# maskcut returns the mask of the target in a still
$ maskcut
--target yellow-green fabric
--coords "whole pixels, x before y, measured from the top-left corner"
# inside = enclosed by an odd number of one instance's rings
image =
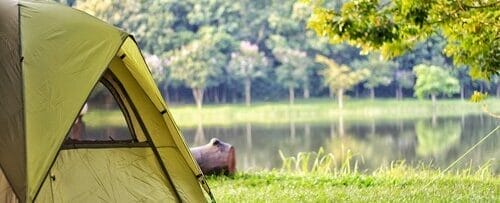
[[[132,38],[128,38],[124,43],[118,53],[121,57],[124,53],[126,57],[123,59],[123,63],[127,66],[132,75],[145,92],[148,97],[155,106],[159,112],[164,111],[162,123],[165,123],[175,144],[182,155],[193,172],[195,176],[202,174],[200,169],[190,152],[189,149],[174,122],[173,118],[156,85],[142,56],[136,44]],[[157,146],[167,146],[157,142]]]
[[[0,0],[0,56],[0,125],[5,133],[0,134],[0,193],[0,202],[11,202],[13,197],[22,202],[137,202],[170,202],[176,200],[187,202],[203,202],[205,198],[197,179],[202,174],[172,118],[134,39],[126,33],[83,12],[50,1],[12,0]],[[149,143],[151,147],[139,148],[115,148],[111,145],[101,146],[107,149],[86,149],[60,150],[63,142],[91,91],[102,77],[111,81],[111,86],[122,103],[123,110],[129,115],[129,124],[140,142]]]
[[[78,12],[70,8],[54,3],[21,1],[21,22],[23,53],[24,58],[23,67],[26,120],[28,185],[28,200],[33,200],[62,142],[91,90],[127,35],[115,28],[82,12]]]
[[[76,203],[99,202],[118,202],[122,203],[131,202],[175,202],[175,198],[173,189],[162,174],[155,156],[150,148],[116,148],[112,149],[82,149],[62,150],[50,172],[51,177],[47,179],[50,184],[43,184],[49,189],[41,189],[47,194],[40,194],[41,197],[48,197],[53,199],[53,202],[59,202],[63,203],[68,202]]]
[[[132,53],[126,53],[126,57],[122,59],[114,58],[110,64],[110,69],[117,79],[123,82],[123,86],[133,104],[137,106],[137,110],[154,144],[158,149],[171,149],[170,151],[166,150],[159,150],[161,156],[167,170],[172,178],[174,184],[182,200],[189,202],[198,202],[202,199],[204,199],[203,194],[196,178],[197,175],[201,173],[198,168],[190,168],[189,163],[197,166],[193,159],[186,159],[179,149],[188,149],[185,144],[178,146],[173,138],[183,140],[182,136],[176,131],[171,131],[166,124],[161,112],[153,102],[151,98],[156,98],[148,95],[147,88],[154,89],[158,89],[150,86],[141,87],[137,79],[142,79],[141,77],[133,77],[140,74],[145,75],[151,75],[147,70],[146,66],[142,67],[146,72],[140,72],[136,70],[141,67],[136,67],[134,63],[127,63],[126,60]],[[146,77],[144,79],[151,79]]]
[[[175,147],[175,144],[170,133],[168,131],[165,125],[165,122],[162,121],[160,112],[151,101],[146,93],[139,85],[127,67],[126,68],[121,59],[113,60],[109,67],[112,73],[116,76],[118,80],[122,81],[122,84],[131,100],[131,101],[135,106],[140,118],[143,122],[155,144],[155,146],[166,146]],[[161,139],[154,139],[158,137],[161,137]]]
[[[181,188],[178,191],[179,195],[183,200],[185,202],[204,202],[206,201],[200,186],[193,187],[193,182],[197,182],[196,178],[191,171],[187,170],[189,166],[186,163],[184,158],[177,148],[166,147],[162,147],[158,149],[163,162],[164,162],[176,188]],[[194,194],[200,194],[198,195],[192,195]]]
[[[22,77],[21,64],[19,28],[18,20],[19,16],[17,2],[13,0],[0,0],[0,126],[1,130],[0,137],[0,168],[4,170],[7,180],[9,180],[15,192],[21,196],[24,196],[26,192],[26,165],[24,117],[23,106]]]

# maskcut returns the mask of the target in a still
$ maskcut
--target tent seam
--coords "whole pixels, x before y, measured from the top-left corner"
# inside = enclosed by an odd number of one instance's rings
[[[174,193],[177,199],[181,202],[182,202],[182,200],[175,184],[169,173],[165,164],[161,157],[161,156],[150,135],[148,130],[144,123],[141,115],[139,114],[137,109],[135,105],[132,101],[130,97],[125,90],[124,86],[123,85],[120,81],[115,81],[117,84],[122,90],[127,100],[129,100],[130,105],[131,109],[136,116],[139,124],[141,128],[144,131],[144,135],[149,143],[152,150],[155,155],[157,160],[159,163],[161,169],[172,186],[173,188]]]
[[[22,95],[21,98],[21,110],[23,115],[22,124],[24,143],[24,151],[23,149],[24,155],[25,174],[24,193],[24,199],[22,199],[18,196],[19,201],[21,202],[25,202],[28,198],[28,185],[29,181],[28,170],[28,158],[27,149],[28,145],[27,141],[26,118],[25,98],[26,94],[24,82],[24,71],[23,67],[24,59],[22,48],[22,36],[21,21],[22,17],[21,10],[21,1],[18,0],[17,6],[18,10],[18,50],[20,59],[19,64],[20,64],[21,86]]]

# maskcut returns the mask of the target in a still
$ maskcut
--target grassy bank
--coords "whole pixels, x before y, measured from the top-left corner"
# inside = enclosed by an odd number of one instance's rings
[[[273,172],[240,173],[232,177],[209,177],[209,184],[218,202],[336,202],[340,201],[359,202],[480,202],[500,202],[500,178],[479,172],[473,173],[466,172],[442,174],[438,171],[428,170],[415,170],[407,168],[397,168],[389,170],[383,171],[368,175],[354,173],[340,176],[312,174],[300,174]]]
[[[327,99],[298,100],[295,105],[291,106],[286,101],[280,102],[258,102],[249,107],[242,104],[204,105],[203,109],[199,110],[193,105],[173,106],[170,109],[178,125],[184,127],[196,126],[200,121],[204,126],[217,125],[229,125],[249,123],[260,124],[273,124],[288,123],[291,121],[298,123],[310,123],[327,122],[338,119],[341,115],[344,120],[351,121],[376,120],[402,120],[411,119],[428,118],[433,115],[433,109],[431,101],[423,100],[424,101],[411,99],[400,101],[392,99],[385,100],[379,99],[373,101],[369,100],[348,100],[342,112],[338,109],[334,100]],[[481,113],[481,105],[459,100],[438,100],[434,114],[439,117],[454,116],[458,116]],[[106,123],[115,124],[119,123],[119,112],[105,112],[95,111],[85,116],[85,119],[89,125],[96,126]],[[500,99],[490,99],[486,101],[491,112],[500,112]],[[108,114],[105,119],[103,114]]]
[[[219,202],[352,202],[496,202],[500,201],[500,179],[492,169],[495,161],[491,160],[479,167],[455,170],[452,164],[445,169],[434,168],[429,164],[422,164],[414,166],[407,165],[404,161],[394,162],[387,166],[382,166],[372,172],[360,171],[353,161],[352,153],[347,149],[346,156],[339,162],[339,157],[335,157],[332,153],[326,153],[321,149],[317,152],[300,152],[297,156],[287,157],[280,152],[283,163],[282,168],[271,171],[262,171],[246,173],[238,173],[232,177],[222,176],[212,176],[207,179]]]

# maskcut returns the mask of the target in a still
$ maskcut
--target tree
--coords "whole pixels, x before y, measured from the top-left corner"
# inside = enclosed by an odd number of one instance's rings
[[[325,65],[327,67],[320,73],[323,75],[325,84],[329,86],[333,90],[337,93],[338,105],[339,109],[343,109],[343,98],[344,92],[350,89],[365,79],[371,72],[367,69],[352,70],[351,68],[346,65],[339,65],[333,60],[321,55],[316,55],[316,62],[320,63]]]
[[[491,82],[494,86],[496,83],[495,91],[496,89],[495,93],[496,97],[499,97],[500,99],[500,76],[498,75],[491,78]]]
[[[355,61],[350,65],[357,69],[366,69],[370,70],[370,75],[366,78],[366,82],[362,85],[370,90],[370,98],[373,100],[375,97],[375,88],[379,86],[385,86],[390,85],[393,79],[392,75],[394,70],[398,68],[398,64],[392,61],[382,61],[379,56],[374,55],[368,56],[368,60],[359,61]]]
[[[171,77],[176,80],[179,80],[192,89],[193,96],[195,100],[196,104],[199,109],[202,107],[204,91],[206,87],[214,86],[219,82],[217,77],[221,74],[222,69],[225,64],[226,59],[225,55],[218,51],[211,42],[211,38],[203,38],[205,39],[192,41],[192,42],[178,50],[175,50],[170,58]]]
[[[465,96],[465,87],[469,85],[471,85],[472,81],[468,73],[469,72],[468,67],[464,66],[462,66],[455,69],[454,68],[453,74],[459,79],[460,87],[460,97],[462,101],[464,100]]]
[[[252,80],[256,78],[265,76],[265,69],[267,66],[267,62],[266,58],[262,52],[259,52],[258,46],[247,41],[240,41],[240,47],[238,52],[233,52],[231,56],[231,60],[227,68],[228,72],[236,78],[243,81],[245,89],[245,101],[247,106],[250,106],[251,100],[251,86]]]
[[[308,74],[306,73],[307,67],[313,65],[305,52],[299,50],[295,50],[288,48],[277,48],[272,51],[274,55],[281,64],[276,68],[277,82],[284,86],[288,88],[289,94],[289,98],[290,104],[294,104],[294,98],[295,88],[299,87],[302,82],[303,84],[304,76]]]
[[[389,1],[369,0],[355,0],[344,4],[338,12],[333,9],[328,9],[317,3],[322,1],[313,1],[316,7],[313,14],[309,20],[308,26],[321,36],[325,36],[335,43],[347,42],[360,47],[366,52],[379,49],[384,57],[393,57],[401,54],[412,47],[416,43],[436,33],[442,33],[448,42],[445,49],[445,53],[452,58],[457,65],[462,64],[470,66],[470,73],[473,78],[490,78],[490,76],[500,74],[499,64],[500,46],[500,40],[498,40],[498,29],[500,25],[500,0],[485,0],[481,1],[467,0],[450,1],[446,0],[424,1],[402,0]]]
[[[395,82],[397,87],[396,90],[396,99],[400,100],[403,99],[403,89],[405,89],[412,88],[414,84],[415,76],[412,71],[404,70],[397,70],[394,76],[395,78]]]
[[[451,75],[451,72],[440,67],[431,65],[432,66],[421,64],[414,67],[414,71],[416,75],[416,83],[414,87],[415,93],[414,93],[419,99],[423,99],[424,97],[431,96],[433,106],[435,107],[436,103],[436,99],[437,95],[442,94],[449,96],[455,93],[458,93],[460,87],[458,79]]]

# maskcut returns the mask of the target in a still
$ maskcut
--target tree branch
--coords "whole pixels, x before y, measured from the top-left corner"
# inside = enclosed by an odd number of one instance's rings
[[[489,111],[486,104],[483,104],[483,112],[484,112],[494,118],[500,119],[500,115],[495,114]]]
[[[465,7],[471,9],[478,9],[492,7],[500,6],[500,0],[499,1],[493,2],[491,3],[478,6],[469,5],[465,4],[462,5]],[[457,1],[459,2],[460,5],[461,3],[461,1]]]

